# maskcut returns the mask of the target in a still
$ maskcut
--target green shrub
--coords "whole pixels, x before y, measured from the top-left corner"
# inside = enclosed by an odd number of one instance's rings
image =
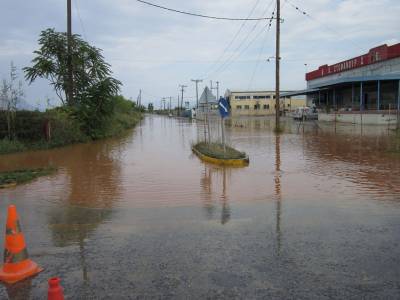
[[[11,141],[7,138],[3,138],[5,139],[0,140],[0,154],[6,154],[10,153],[19,152],[26,150],[26,149],[25,145],[17,140],[11,140]]]

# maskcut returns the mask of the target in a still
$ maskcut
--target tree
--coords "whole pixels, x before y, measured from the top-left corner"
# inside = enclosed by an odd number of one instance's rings
[[[3,79],[1,84],[0,91],[0,106],[4,111],[6,115],[7,125],[7,129],[8,137],[10,140],[15,138],[16,134],[15,129],[15,125],[16,115],[18,103],[23,99],[24,93],[22,87],[22,81],[17,81],[18,78],[16,66],[11,61],[10,70],[10,76],[9,80]]]
[[[148,106],[147,110],[150,112],[153,112],[154,108],[153,103],[149,103]]]
[[[112,72],[109,64],[105,61],[100,49],[90,45],[78,35],[72,35],[72,48],[71,52],[73,71],[73,99],[68,99],[67,95],[68,79],[67,56],[67,36],[65,32],[57,32],[53,29],[47,29],[42,31],[38,40],[40,48],[33,53],[37,56],[32,61],[33,66],[24,68],[26,79],[31,83],[38,78],[44,78],[49,80],[61,102],[68,107],[72,109],[84,124],[86,129],[90,130],[104,121],[113,111],[113,96],[117,95],[121,84],[122,83],[111,76]]]

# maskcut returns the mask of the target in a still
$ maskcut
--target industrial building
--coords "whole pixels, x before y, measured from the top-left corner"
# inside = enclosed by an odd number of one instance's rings
[[[307,89],[281,94],[286,96],[306,95],[308,106],[316,105],[319,110],[319,120],[372,124],[379,124],[396,123],[398,118],[398,112],[400,108],[400,43],[390,46],[385,44],[371,49],[365,54],[331,65],[322,65],[316,70],[306,73]]]
[[[224,95],[228,100],[230,105],[232,117],[243,116],[266,116],[275,114],[275,106],[276,102],[275,95],[275,91],[243,91],[227,90]],[[301,95],[299,96],[288,96],[280,98],[280,108],[282,115],[295,109],[306,105],[306,97]],[[286,91],[281,91],[281,93],[289,93]]]

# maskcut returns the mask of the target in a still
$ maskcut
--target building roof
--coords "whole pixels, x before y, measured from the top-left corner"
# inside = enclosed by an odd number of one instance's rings
[[[400,80],[400,72],[392,72],[394,73],[389,73],[381,75],[357,76],[359,77],[342,77],[317,84],[314,84],[310,87],[314,88],[317,88],[335,85],[347,83],[363,82],[372,81],[393,80]]]
[[[213,95],[211,90],[206,86],[203,91],[199,100],[199,104],[203,105],[207,103],[210,104],[214,104],[218,103],[215,96]]]
[[[286,97],[290,96],[303,95],[311,94],[319,91],[328,89],[328,87],[336,85],[365,82],[372,81],[396,80],[400,80],[400,72],[395,72],[382,75],[361,76],[359,77],[342,77],[321,83],[310,86],[310,88],[286,93],[282,93],[281,97],[282,96],[286,96]]]
[[[395,58],[400,57],[400,43],[390,46],[386,45],[386,44],[370,49],[368,53],[347,60],[331,65],[322,65],[316,70],[306,73],[306,80],[308,81],[327,76],[363,67]]]

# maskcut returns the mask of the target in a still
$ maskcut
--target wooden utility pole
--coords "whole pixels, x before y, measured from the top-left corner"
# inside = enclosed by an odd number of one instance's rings
[[[67,70],[68,74],[67,93],[67,103],[70,105],[74,104],[73,93],[73,76],[72,55],[72,16],[71,1],[73,0],[67,0]]]
[[[199,101],[198,96],[198,83],[204,81],[200,79],[193,79],[190,81],[195,82],[196,86],[196,109],[198,109],[199,104],[198,99]]]
[[[277,7],[276,28],[276,53],[275,57],[276,61],[276,87],[275,91],[276,103],[276,124],[275,129],[278,133],[280,129],[280,0],[277,0]]]
[[[188,86],[184,85],[180,85],[181,91],[181,105],[180,106],[182,110],[183,108],[183,97],[184,89]]]

